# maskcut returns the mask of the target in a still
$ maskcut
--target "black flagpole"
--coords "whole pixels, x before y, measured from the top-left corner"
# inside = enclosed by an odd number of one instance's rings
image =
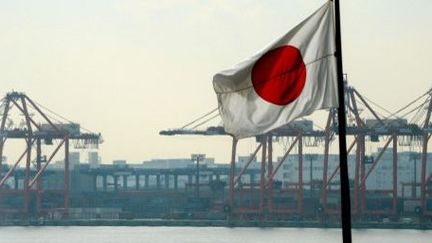
[[[339,0],[334,0],[335,16],[335,26],[336,34],[335,38],[336,50],[337,67],[338,89],[338,99],[339,103],[338,112],[338,127],[339,137],[340,171],[340,175],[341,207],[342,231],[343,243],[352,243],[351,230],[351,216],[350,193],[349,179],[348,175],[347,156],[346,133],[345,107],[344,84],[343,72],[342,57],[341,36],[340,11]]]

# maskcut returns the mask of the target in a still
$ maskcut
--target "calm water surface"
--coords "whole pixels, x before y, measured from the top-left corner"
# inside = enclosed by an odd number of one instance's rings
[[[81,243],[123,243],[138,242],[161,243],[257,243],[263,242],[268,243],[296,242],[303,243],[334,242],[341,242],[341,231],[337,229],[273,228],[233,228],[211,227],[0,227],[0,243],[30,242],[51,243],[70,243],[74,242]],[[402,230],[353,230],[353,242],[357,243],[428,243],[432,242],[432,231]]]

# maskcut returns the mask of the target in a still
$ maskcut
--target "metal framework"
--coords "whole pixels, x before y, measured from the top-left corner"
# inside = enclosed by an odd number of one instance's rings
[[[66,217],[69,207],[69,176],[70,172],[69,167],[69,157],[70,141],[74,141],[80,148],[92,146],[97,147],[100,142],[101,134],[89,133],[80,133],[78,124],[70,123],[59,123],[59,120],[49,116],[43,109],[43,108],[23,93],[15,92],[9,92],[2,100],[1,106],[3,109],[1,114],[0,133],[0,158],[3,158],[3,153],[7,140],[13,139],[18,140],[24,140],[26,145],[24,150],[17,160],[8,169],[7,165],[2,165],[3,159],[0,159],[0,198],[7,194],[13,193],[18,195],[22,195],[24,204],[21,210],[17,210],[24,215],[29,216],[31,203],[34,197],[36,208],[37,216],[49,210],[55,210],[52,208],[45,208],[42,203],[43,199],[43,195],[50,190],[43,190],[42,179],[47,167],[63,147],[64,159],[64,185],[62,189],[53,191],[61,192],[63,196],[63,205],[54,209],[63,212]],[[22,188],[18,188],[18,182],[15,180],[15,188],[11,189],[6,186],[7,181],[15,171],[21,162],[25,164],[23,185]],[[25,124],[20,127],[13,127],[14,118],[11,113],[12,109],[16,109],[19,116],[23,117]],[[44,149],[51,145],[55,146],[51,153],[44,155]],[[10,209],[0,208],[0,211],[11,211]],[[4,167],[8,171],[1,171]],[[40,118],[41,122],[35,119]],[[58,141],[57,145],[52,144]]]
[[[423,215],[432,215],[431,210],[427,206],[432,194],[432,173],[428,173],[427,166],[428,142],[432,134],[430,123],[432,108],[432,91],[427,92],[396,112],[392,113],[365,97],[353,87],[346,86],[345,93],[347,116],[347,137],[351,143],[348,149],[348,153],[355,153],[354,173],[351,177],[353,181],[351,188],[352,200],[352,213],[357,219],[369,215],[389,215],[397,218],[399,201],[398,190],[403,187],[412,186],[413,195],[411,199],[419,202],[419,208],[415,211],[421,211]],[[235,173],[237,140],[233,137],[232,144],[229,186],[229,196],[227,202],[233,215],[257,215],[261,217],[277,217],[277,215],[285,214],[305,216],[304,204],[305,186],[314,187],[313,182],[305,183],[303,179],[303,165],[305,157],[304,147],[309,145],[322,146],[323,150],[323,173],[320,179],[319,200],[317,210],[320,215],[326,216],[340,213],[340,203],[328,203],[329,194],[339,198],[339,184],[333,182],[339,171],[338,165],[334,171],[329,171],[329,149],[337,137],[337,119],[335,110],[329,110],[326,126],[320,130],[306,130],[289,124],[257,138],[258,145],[245,165],[238,174]],[[402,146],[410,146],[414,144],[421,146],[420,197],[416,197],[416,189],[418,185],[416,178],[412,184],[398,185],[398,148]],[[366,186],[368,178],[380,162],[383,155],[388,150],[392,150],[392,188],[388,190],[368,190]],[[215,110],[207,114],[208,119],[204,116],[178,129],[161,131],[160,135],[227,135],[222,127],[209,127],[203,131],[195,129],[213,118]],[[295,147],[297,147],[298,162],[298,181],[294,183],[288,183],[282,188],[275,183],[274,177]],[[240,183],[242,175],[257,155],[261,150],[261,170],[259,183]],[[281,138],[286,138],[290,143],[280,161],[275,164],[273,157],[273,142]],[[366,155],[366,142],[373,143],[381,140],[386,142],[374,159]],[[411,121],[403,123],[403,118],[413,114]],[[249,194],[250,202],[244,203],[244,196]],[[374,106],[386,112],[386,116],[377,111]],[[373,206],[374,199],[381,206]],[[391,200],[383,206],[382,200]],[[199,124],[188,129],[194,122]],[[251,203],[253,199],[260,204]],[[413,105],[418,105],[411,110]]]

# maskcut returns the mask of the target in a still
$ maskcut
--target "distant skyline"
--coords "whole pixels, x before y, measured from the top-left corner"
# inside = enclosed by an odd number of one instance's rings
[[[102,133],[104,140],[99,152],[105,162],[120,159],[136,162],[160,158],[187,158],[192,153],[204,153],[220,162],[229,162],[231,145],[229,137],[159,136],[159,130],[180,127],[195,118],[215,108],[217,104],[211,81],[213,74],[232,65],[253,54],[276,38],[287,32],[323,4],[324,0],[261,1],[255,0],[228,1],[168,0],[155,1],[123,0],[66,1],[62,0],[24,1],[0,0],[0,67],[0,97],[12,90],[22,91],[39,103],[93,131]],[[348,75],[349,82],[369,98],[390,110],[395,111],[432,87],[431,63],[432,49],[432,34],[430,27],[432,20],[432,0],[420,0],[413,2],[398,0],[341,1],[344,70]],[[255,143],[254,138],[240,142],[239,155],[246,155],[254,151]]]

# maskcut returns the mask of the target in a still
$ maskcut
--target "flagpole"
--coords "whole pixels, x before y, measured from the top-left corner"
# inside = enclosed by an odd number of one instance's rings
[[[341,207],[342,233],[343,243],[352,243],[351,230],[351,216],[350,193],[349,179],[348,175],[347,156],[346,133],[345,103],[343,70],[342,59],[341,34],[340,11],[339,0],[334,0],[335,16],[335,22],[336,34],[335,38],[336,50],[337,67],[338,89],[338,96],[339,106],[337,110],[338,116],[339,147],[340,163],[340,175]]]

